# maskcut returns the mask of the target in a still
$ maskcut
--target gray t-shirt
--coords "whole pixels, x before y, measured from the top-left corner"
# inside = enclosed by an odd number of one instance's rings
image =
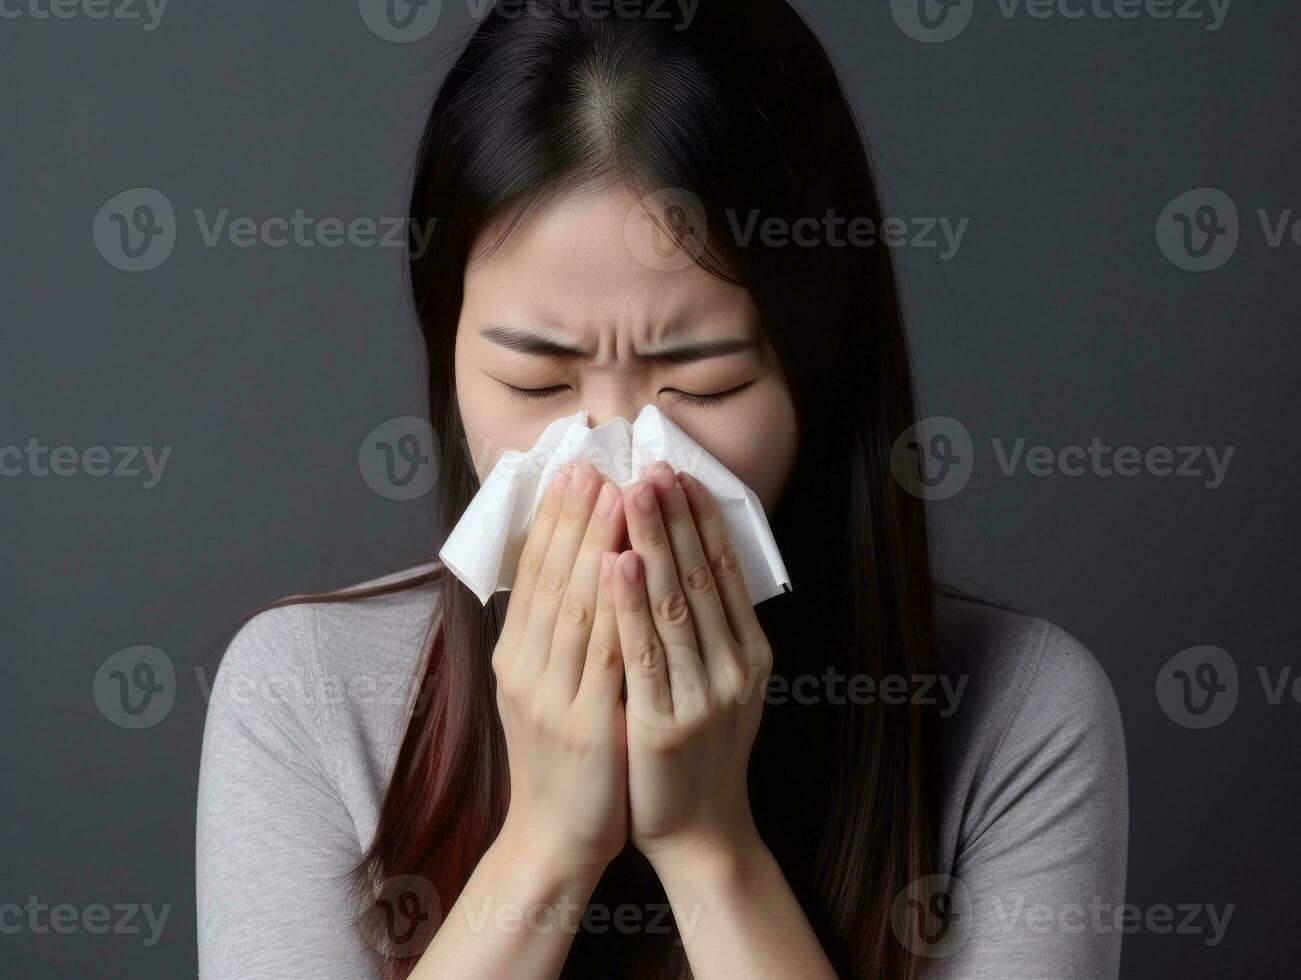
[[[199,976],[213,980],[365,979],[377,975],[372,953],[350,925],[356,915],[345,877],[374,836],[380,802],[405,729],[414,677],[435,608],[436,590],[430,585],[389,596],[343,603],[314,603],[277,608],[254,617],[230,643],[212,688],[203,741],[196,837]],[[1121,721],[1113,691],[1100,665],[1076,639],[1049,623],[962,600],[941,597],[937,606],[940,654],[949,685],[929,690],[945,710],[939,856],[950,900],[948,920],[928,916],[943,906],[905,905],[899,928],[915,942],[910,923],[930,938],[927,980],[995,980],[1116,977],[1119,970],[1128,819],[1126,763]]]

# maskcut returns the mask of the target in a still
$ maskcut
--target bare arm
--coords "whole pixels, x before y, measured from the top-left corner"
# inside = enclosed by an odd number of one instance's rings
[[[669,898],[695,980],[732,980],[800,977],[809,980],[834,980],[837,976],[774,857],[756,834],[751,841],[720,853],[657,858],[653,864]]]
[[[587,903],[601,871],[565,866],[540,853],[530,851],[510,840],[499,838],[483,857],[457,902],[444,912],[442,925],[411,975],[412,980],[439,980],[451,976],[490,980],[553,980],[558,977]]]
[[[606,864],[627,841],[626,772],[620,666],[612,606],[598,595],[602,554],[622,536],[622,508],[592,517],[601,482],[590,472],[571,494],[549,494],[523,557],[502,636],[493,660],[511,770],[511,808],[498,840],[484,856],[457,902],[442,909],[427,880],[416,878],[412,894],[404,894],[400,873],[384,884],[374,910],[391,917],[389,939],[410,956],[423,949],[416,977],[557,977],[565,959],[577,922]],[[239,980],[264,977],[357,980],[380,976],[380,956],[353,922],[368,909],[357,907],[346,875],[363,857],[356,824],[338,791],[321,699],[311,688],[310,646],[316,641],[303,606],[286,606],[254,617],[228,649],[213,687],[204,738],[196,824],[196,852],[199,974],[204,978]],[[433,916],[434,937],[419,924]],[[587,615],[571,616],[580,603]]]
[[[616,615],[627,680],[628,757],[632,839],[657,872],[672,906],[692,969],[698,980],[798,977],[831,980],[836,975],[777,864],[755,829],[748,796],[748,761],[764,704],[752,692],[764,690],[773,659],[717,507],[702,484],[659,464],[648,469],[649,481],[628,488],[626,512],[632,549],[620,555],[614,576]]]
[[[605,867],[628,839],[625,730],[620,694],[623,676],[606,552],[620,540],[624,526],[618,491],[585,462],[566,470],[548,492],[520,557],[506,619],[492,659],[511,774],[510,809],[501,833],[482,860],[417,965],[415,980],[438,980],[451,976],[477,980],[549,980],[558,976],[587,903]]]

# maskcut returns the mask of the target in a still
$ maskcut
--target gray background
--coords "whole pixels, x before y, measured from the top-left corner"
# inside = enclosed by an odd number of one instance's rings
[[[438,29],[419,43],[388,43],[366,27],[356,4],[188,3],[168,7],[155,31],[140,20],[20,17],[0,20],[3,329],[0,333],[0,445],[173,447],[159,485],[145,490],[142,478],[20,474],[0,478],[0,619],[3,623],[0,902],[171,905],[161,942],[146,948],[143,934],[0,932],[5,975],[176,977],[194,972],[193,811],[207,685],[231,626],[250,608],[286,593],[340,586],[432,555],[424,500],[394,501],[370,490],[357,467],[361,439],[380,422],[422,410],[420,359],[396,248],[204,245],[192,209],[253,216],[399,217],[415,142],[443,67],[431,55],[471,18],[466,4],[446,2]],[[926,412],[960,419],[975,443],[970,484],[934,508],[948,578],[1055,621],[1084,640],[1107,668],[1123,707],[1131,776],[1130,900],[1143,909],[1186,902],[1236,906],[1223,941],[1144,929],[1124,939],[1123,976],[1248,976],[1293,965],[1301,949],[1295,924],[1299,704],[1269,704],[1256,669],[1298,668],[1295,399],[1300,246],[1268,247],[1255,209],[1301,217],[1301,141],[1296,123],[1301,12],[1294,4],[1235,3],[1218,32],[1201,21],[1003,17],[997,4],[980,4],[964,33],[944,43],[922,44],[902,32],[887,3],[806,4],[834,54],[878,156],[890,213],[971,220],[959,254],[942,262],[934,250],[899,249]],[[1095,435],[1110,445],[1235,447],[1225,483],[1212,490],[1199,478],[1002,474],[990,441],[1086,446]],[[1157,246],[1156,217],[1177,194],[1206,185],[1228,192],[1242,215],[1238,252],[1219,270],[1195,274],[1176,267]],[[163,191],[180,218],[174,252],[152,272],[121,272],[96,251],[91,223],[106,200],[135,186]],[[1155,698],[1162,665],[1181,650],[1207,643],[1227,650],[1241,673],[1239,705],[1221,725],[1200,732],[1177,725]],[[142,644],[163,649],[176,671],[173,708],[152,727],[131,731],[109,721],[92,696],[97,669],[115,651]]]

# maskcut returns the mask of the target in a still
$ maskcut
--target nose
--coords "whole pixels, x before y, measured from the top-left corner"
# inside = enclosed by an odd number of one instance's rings
[[[631,424],[636,418],[643,406],[635,401],[624,399],[620,399],[610,402],[590,403],[584,406],[587,413],[587,420],[590,428],[595,428],[616,417],[623,417]]]

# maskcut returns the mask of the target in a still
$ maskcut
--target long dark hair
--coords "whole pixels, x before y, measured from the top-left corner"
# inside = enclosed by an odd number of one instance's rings
[[[790,384],[800,429],[797,459],[786,491],[771,520],[795,589],[757,607],[780,677],[934,674],[932,592],[924,511],[891,477],[890,446],[915,419],[911,375],[890,249],[824,240],[813,246],[734,234],[754,217],[784,221],[883,217],[865,142],[826,52],[810,28],[784,0],[702,0],[689,19],[677,5],[643,5],[639,17],[619,16],[618,5],[567,0],[502,1],[480,22],[438,91],[423,135],[410,199],[409,274],[428,361],[430,415],[439,443],[436,531],[441,542],[479,488],[454,394],[453,353],[466,261],[490,224],[502,233],[567,192],[598,184],[693,195],[704,209],[702,267],[749,289]],[[890,930],[890,906],[907,886],[934,871],[930,767],[931,722],[924,706],[821,696],[814,704],[769,699],[750,765],[754,817],[841,977],[916,977],[922,963]],[[508,597],[500,593],[484,607],[456,578],[436,570],[396,585],[324,597],[339,600],[434,584],[440,613],[417,677],[418,691],[368,851],[354,873],[359,892],[397,876],[422,875],[449,909],[500,828],[508,803],[507,760],[489,663]],[[579,931],[564,970],[566,976],[689,977],[677,936]],[[651,906],[666,899],[649,866],[629,847],[607,869],[592,902]],[[384,959],[390,978],[409,975],[419,952],[405,949]]]

